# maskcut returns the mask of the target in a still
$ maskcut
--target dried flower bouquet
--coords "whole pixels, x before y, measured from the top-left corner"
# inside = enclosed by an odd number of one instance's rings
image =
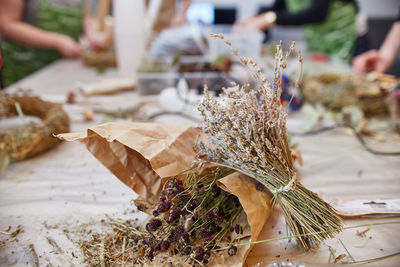
[[[343,222],[329,204],[325,202],[316,194],[306,188],[297,180],[287,136],[286,121],[287,114],[280,101],[282,74],[288,58],[294,49],[294,42],[290,49],[285,55],[280,45],[277,46],[276,60],[272,83],[262,74],[260,69],[253,59],[239,56],[236,50],[232,48],[233,54],[251,71],[258,83],[255,89],[251,89],[237,85],[224,89],[223,95],[218,99],[210,95],[206,87],[204,100],[200,103],[198,108],[203,118],[202,130],[207,139],[199,142],[200,149],[208,156],[211,161],[236,170],[262,183],[273,195],[273,201],[278,203],[286,218],[287,225],[296,237],[297,243],[307,250],[317,246],[324,239],[333,236],[341,230]],[[212,36],[224,39],[224,35],[218,34]],[[301,54],[298,52],[300,63],[302,62]],[[224,42],[230,46],[229,41]]]

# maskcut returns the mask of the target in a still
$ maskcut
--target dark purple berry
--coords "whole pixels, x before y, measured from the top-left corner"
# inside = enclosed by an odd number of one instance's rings
[[[237,252],[237,247],[235,246],[231,246],[230,248],[229,246],[228,253],[229,256],[234,256]]]
[[[174,243],[178,242],[180,235],[181,234],[185,231],[183,226],[181,225],[179,225],[174,228],[176,229],[173,229],[168,239],[169,239],[170,242],[174,242]]]
[[[205,194],[205,189],[203,188],[199,188],[198,190],[198,194],[201,196]]]
[[[243,230],[242,226],[241,226],[238,224],[236,224],[235,227],[235,233],[238,234],[243,234]]]
[[[206,222],[210,221],[215,218],[215,213],[213,211],[209,211],[204,217],[204,221]]]
[[[200,231],[200,236],[203,238],[209,237],[211,235],[207,230],[203,229]]]
[[[162,201],[157,208],[157,211],[160,213],[168,211],[171,208],[172,202],[170,199],[165,199],[167,200]]]
[[[188,210],[192,211],[197,207],[200,205],[200,200],[196,199],[193,199],[188,203],[187,208]]]
[[[178,241],[181,245],[187,245],[190,243],[189,234],[187,232],[183,232],[185,233],[180,234]]]
[[[164,193],[162,193],[159,198],[159,199],[161,202],[167,199],[166,198],[166,197]]]
[[[220,229],[215,223],[213,223],[209,224],[206,228],[206,230],[207,230],[209,234],[213,234],[217,232],[218,232],[219,228]]]
[[[210,252],[209,251],[205,251],[203,257],[204,260],[206,260],[210,258]],[[206,263],[205,261],[204,263]]]
[[[225,216],[225,213],[222,207],[219,207],[217,213],[217,215],[222,217]]]
[[[157,219],[153,219],[148,223],[146,225],[146,230],[149,232],[153,232],[157,230],[162,224],[161,220]]]
[[[184,187],[182,185],[178,185],[174,190],[173,193],[175,196],[184,191]]]
[[[189,255],[190,254],[192,250],[190,246],[188,246],[183,249],[183,254],[185,255]]]
[[[182,185],[182,181],[174,177],[172,179],[171,177],[168,181],[168,187],[170,188],[174,188],[179,185]]]
[[[145,257],[149,259],[151,261],[152,261],[154,257],[153,252],[154,252],[154,248],[152,247],[148,247],[146,250],[146,252]]]
[[[152,213],[152,214],[154,217],[158,217],[159,216],[159,212],[156,210],[155,209]]]
[[[168,250],[170,246],[170,242],[167,240],[163,240],[160,245],[160,250],[162,251],[166,251]]]
[[[196,260],[201,261],[203,260],[205,251],[203,247],[200,246],[196,247],[193,251],[193,256]]]
[[[212,189],[212,196],[214,197],[218,197],[220,195],[221,191],[221,189],[217,186],[215,185]]]
[[[188,195],[181,195],[178,202],[176,206],[179,208],[182,208],[183,209],[190,200],[191,197]]]
[[[167,218],[167,223],[169,223],[169,224],[173,222],[177,219],[179,218],[182,213],[182,210],[180,208],[177,208],[173,209],[169,215],[168,220]]]
[[[196,212],[195,212],[192,217],[193,221],[196,221],[199,217],[198,213]]]

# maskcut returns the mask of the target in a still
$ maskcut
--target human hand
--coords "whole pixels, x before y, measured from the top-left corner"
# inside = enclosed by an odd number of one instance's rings
[[[234,25],[234,28],[244,27],[248,27],[263,31],[275,25],[275,21],[274,19],[270,20],[266,18],[266,14],[265,13],[260,15],[250,17],[240,20],[236,21]]]
[[[82,53],[82,49],[78,43],[73,39],[70,37],[66,35],[58,34],[56,38],[56,50],[60,53],[65,57],[79,57]]]
[[[371,50],[369,51],[364,53],[357,56],[353,59],[352,64],[354,69],[360,72],[370,72],[372,71],[380,73],[384,73],[390,66],[390,61],[386,60],[381,56],[377,50]]]
[[[104,31],[101,32],[99,29],[99,24],[97,18],[93,17],[87,17],[89,18],[85,18],[84,26],[85,32],[85,36],[87,39],[91,47],[95,49],[100,49],[104,50],[109,48],[111,45],[113,41],[113,22],[111,18],[107,17],[105,20],[105,26]]]

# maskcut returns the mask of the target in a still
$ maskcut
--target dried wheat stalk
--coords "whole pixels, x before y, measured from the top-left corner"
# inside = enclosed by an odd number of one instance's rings
[[[231,48],[233,52],[252,73],[258,82],[256,88],[249,90],[238,85],[225,89],[223,95],[218,99],[210,95],[206,87],[204,100],[200,103],[198,108],[203,118],[202,131],[207,135],[207,140],[199,142],[200,148],[212,161],[239,171],[255,179],[265,185],[274,196],[273,201],[279,204],[286,218],[286,222],[294,235],[303,234],[313,234],[306,236],[298,237],[296,242],[307,250],[318,246],[323,239],[334,236],[342,227],[342,221],[330,205],[322,200],[318,195],[307,189],[297,180],[288,142],[286,123],[287,112],[280,102],[282,72],[286,66],[287,59],[294,49],[294,42],[285,56],[280,45],[277,46],[276,61],[272,83],[264,76],[254,60],[246,57],[240,57],[235,49]],[[223,35],[217,34],[213,36],[224,39]],[[298,52],[300,63],[302,60],[300,52]],[[229,46],[229,42],[225,41]]]

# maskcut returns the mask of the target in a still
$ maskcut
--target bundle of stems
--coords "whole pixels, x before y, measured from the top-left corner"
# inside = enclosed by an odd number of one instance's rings
[[[87,263],[91,266],[108,265],[126,266],[131,265],[152,266],[165,261],[168,257],[195,266],[206,266],[213,255],[221,250],[221,246],[225,248],[225,255],[234,256],[237,252],[237,245],[243,237],[243,228],[239,223],[243,210],[237,197],[220,189],[215,182],[225,176],[230,174],[234,171],[229,168],[216,167],[204,169],[196,165],[179,175],[183,180],[173,177],[167,180],[163,187],[158,203],[152,209],[152,216],[143,227],[136,227],[127,222],[114,220],[114,233],[102,238],[95,234],[92,239],[84,242],[81,247]]]
[[[294,42],[285,56],[281,44],[277,46],[276,60],[273,77],[271,82],[262,74],[261,70],[253,59],[239,56],[236,50],[232,48],[233,54],[239,57],[240,62],[248,67],[258,83],[256,87],[251,89],[237,85],[224,89],[224,93],[218,98],[211,96],[206,87],[204,100],[198,106],[203,118],[202,130],[206,137],[206,141],[200,141],[199,146],[202,152],[206,154],[211,161],[236,170],[262,183],[273,195],[272,201],[277,202],[285,215],[287,224],[296,237],[297,243],[307,250],[318,246],[325,238],[332,237],[342,229],[342,221],[329,204],[325,202],[316,194],[306,188],[297,180],[288,140],[286,125],[287,114],[280,101],[280,95],[282,91],[281,83],[283,71],[286,67],[287,60],[294,49]],[[216,34],[213,36],[224,39],[224,35]],[[301,53],[297,51],[300,63],[302,63]],[[229,42],[225,41],[229,46]]]

